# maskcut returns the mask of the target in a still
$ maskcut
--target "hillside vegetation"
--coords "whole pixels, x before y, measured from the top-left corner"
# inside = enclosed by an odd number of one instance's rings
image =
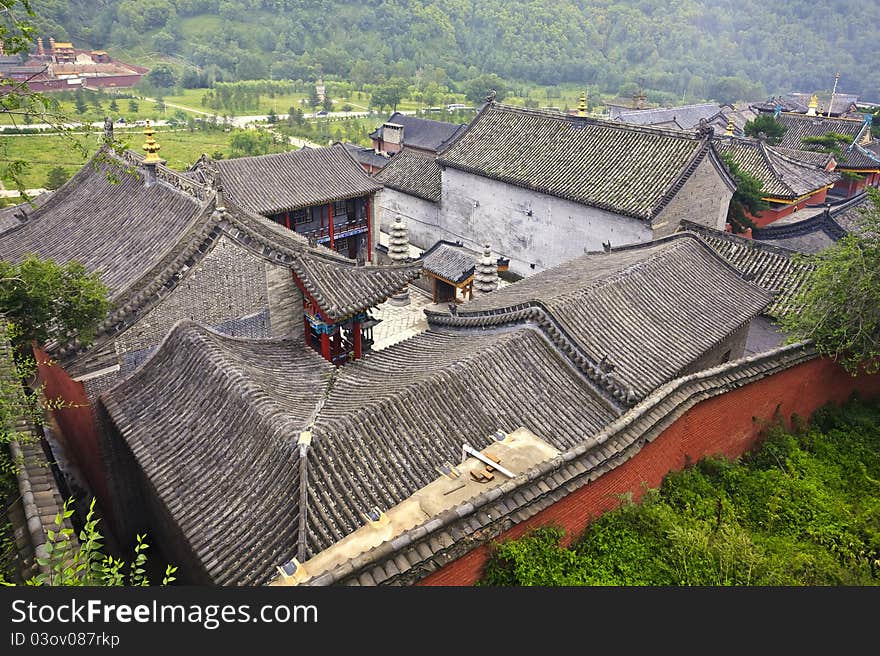
[[[704,459],[686,470],[666,476],[659,490],[650,490],[639,505],[628,503],[595,519],[569,549],[559,546],[562,530],[545,526],[518,540],[500,544],[486,568],[482,585],[765,585],[880,585],[880,403],[852,400],[844,409],[828,407],[816,412],[809,428],[792,432],[775,429],[760,449],[736,461],[717,458]]]
[[[880,32],[880,3],[801,0],[771,3],[754,0],[482,0],[105,0],[33,0],[39,34],[94,47],[121,49],[146,64],[164,59],[184,68],[188,63],[201,68],[210,81],[248,79],[310,79],[320,72],[363,84],[393,77],[413,78],[417,73],[453,85],[485,73],[496,73],[507,80],[543,85],[570,83],[593,85],[605,92],[627,91],[638,84],[663,101],[763,99],[769,93],[830,90],[836,70],[841,73],[839,90],[880,100],[880,70],[875,63]]]

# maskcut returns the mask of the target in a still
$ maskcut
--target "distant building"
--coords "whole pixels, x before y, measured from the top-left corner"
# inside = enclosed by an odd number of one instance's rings
[[[374,196],[382,187],[368,175],[343,145],[337,144],[326,148],[309,148],[277,154],[213,161],[227,199],[239,206],[268,218],[272,221],[352,259],[360,255],[372,261],[372,251],[379,238],[373,226]]]
[[[405,115],[399,112],[395,112],[378,128],[369,135],[372,141],[375,152],[386,155],[392,155],[402,150],[404,146],[416,151],[421,151],[427,154],[436,154],[466,128],[466,124],[456,124]]]
[[[734,185],[713,147],[711,126],[700,133],[630,125],[625,123],[508,106],[492,102],[483,107],[474,120],[434,157],[408,148],[396,155],[377,177],[385,186],[380,198],[380,223],[384,230],[399,213],[407,219],[411,243],[425,250],[439,240],[460,241],[467,247],[478,251],[488,242],[496,253],[510,260],[510,271],[523,276],[555,266],[588,250],[599,250],[606,242],[616,245],[648,241],[674,232],[681,218],[689,218],[723,229]]]
[[[867,187],[880,187],[880,157],[870,149],[873,140],[871,118],[870,114],[859,114],[859,118],[828,118],[823,116],[784,112],[779,112],[775,115],[777,121],[787,129],[779,145],[785,148],[800,150],[821,149],[819,145],[809,143],[810,138],[823,137],[829,134],[842,135],[853,141],[850,145],[839,144],[840,156],[835,156],[836,162],[835,171],[842,174],[830,193],[845,197],[851,197],[859,194]]]
[[[770,208],[750,217],[757,226],[764,226],[810,205],[820,205],[825,202],[828,191],[840,178],[839,174],[829,172],[825,166],[806,161],[800,157],[787,155],[759,140],[728,136],[715,138],[715,147],[720,153],[729,155],[743,171],[758,179],[762,184],[761,192],[763,200],[770,204]]]
[[[53,38],[49,38],[49,48],[45,49],[43,37],[39,37],[36,43],[36,53],[31,55],[24,63],[19,59],[8,61],[4,58],[0,58],[0,76],[19,82],[27,81],[30,90],[41,92],[57,90],[66,90],[84,86],[91,88],[129,88],[137,84],[149,69],[121,62],[110,57],[105,50],[77,50],[71,42],[58,42]]]

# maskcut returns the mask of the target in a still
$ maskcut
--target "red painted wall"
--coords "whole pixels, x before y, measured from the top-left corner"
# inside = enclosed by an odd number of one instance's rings
[[[91,408],[86,396],[83,384],[72,379],[68,373],[48,356],[44,350],[34,347],[40,379],[44,386],[44,396],[50,400],[63,399],[64,407],[51,411],[61,432],[60,439],[67,455],[74,460],[77,467],[86,478],[91,491],[95,495],[102,514],[108,522],[113,523],[112,507],[102,460],[99,449],[97,430]]]
[[[761,212],[756,216],[748,215],[758,227],[763,227],[772,223],[777,220],[793,213],[796,207],[799,211],[808,205],[814,206],[825,202],[827,195],[827,189],[822,189],[821,191],[804,199],[798,203],[785,206],[777,210],[766,210]]]
[[[652,488],[658,487],[669,471],[682,469],[688,462],[709,454],[722,454],[734,458],[749,450],[760,440],[765,422],[779,416],[789,427],[792,414],[807,418],[818,408],[828,402],[841,403],[856,389],[866,398],[880,395],[880,375],[853,378],[829,359],[815,359],[700,403],[692,408],[629,461],[579,489],[543,511],[500,535],[498,541],[518,538],[529,529],[554,523],[567,530],[566,542],[581,534],[592,518],[618,505],[617,495],[630,491],[636,501],[644,492],[643,482]],[[471,585],[479,578],[489,553],[489,546],[483,545],[421,580],[420,585]]]

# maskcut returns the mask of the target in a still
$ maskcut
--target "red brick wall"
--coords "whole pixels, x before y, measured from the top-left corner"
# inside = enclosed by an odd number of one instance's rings
[[[42,349],[35,347],[34,351],[41,381],[44,386],[44,396],[50,400],[62,399],[65,406],[51,411],[61,433],[59,437],[67,456],[71,458],[85,477],[91,491],[96,497],[102,513],[109,522],[113,522],[112,510],[103,463],[99,450],[97,430],[91,408],[86,396],[83,384],[72,379],[68,373],[48,356]]]
[[[821,191],[795,204],[785,206],[777,210],[767,210],[759,212],[757,216],[748,215],[758,227],[763,227],[793,213],[796,207],[799,211],[808,205],[813,206],[823,204],[827,197],[827,189],[822,189]]]
[[[630,492],[637,501],[644,491],[643,483],[656,489],[667,472],[683,468],[689,459],[694,462],[704,455],[719,454],[735,457],[747,451],[759,441],[764,424],[779,415],[789,427],[792,414],[806,418],[827,402],[842,403],[855,389],[868,398],[880,394],[880,375],[851,378],[841,367],[826,359],[815,359],[727,393],[706,400],[693,407],[630,460],[595,481],[584,486],[528,520],[503,533],[497,540],[516,539],[529,529],[553,523],[567,530],[567,542],[582,532],[592,518],[618,505],[617,495]],[[482,546],[442,568],[420,581],[420,585],[471,585],[479,578],[489,552],[489,546]]]

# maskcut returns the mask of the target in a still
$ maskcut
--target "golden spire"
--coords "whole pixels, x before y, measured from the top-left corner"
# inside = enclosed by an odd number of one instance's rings
[[[816,116],[816,110],[818,106],[818,97],[816,94],[812,94],[809,101],[807,115],[812,116]]]
[[[580,97],[578,108],[578,116],[586,116],[586,93],[582,91]]]
[[[728,136],[733,136],[735,127],[734,122],[731,115],[731,117],[728,117],[728,122],[726,128],[726,133],[724,133]]]
[[[143,145],[143,149],[147,154],[144,160],[144,164],[154,164],[163,163],[163,160],[160,159],[157,154],[160,149],[160,145],[155,140],[153,136],[155,132],[148,120],[147,124],[143,132],[145,136],[145,142]]]

